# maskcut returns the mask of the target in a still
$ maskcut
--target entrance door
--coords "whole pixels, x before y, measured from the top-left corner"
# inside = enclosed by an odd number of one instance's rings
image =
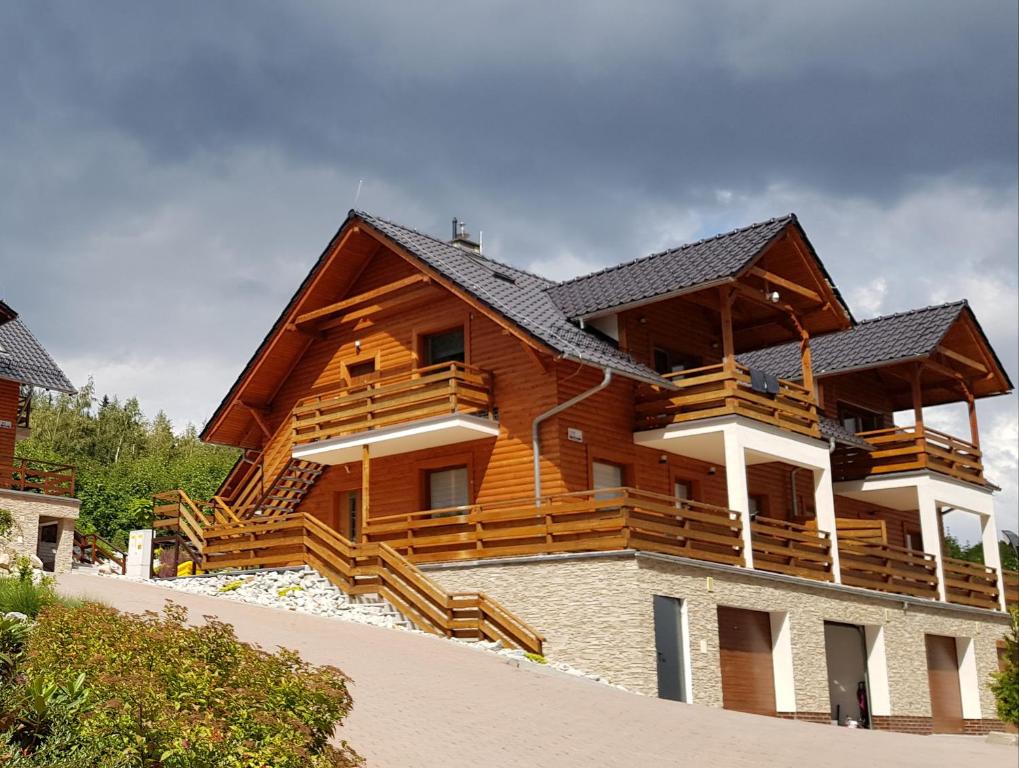
[[[37,548],[36,553],[42,563],[44,571],[52,572],[55,570],[56,556],[59,537],[59,522],[46,522],[39,525],[38,532]]]
[[[680,701],[686,701],[686,684],[684,666],[684,641],[682,623],[682,601],[676,598],[654,595],[653,600],[655,641],[657,662],[658,698]]]
[[[719,651],[723,694],[723,706],[727,709],[760,714],[776,715],[776,707],[770,614],[764,612],[718,606]]]
[[[926,635],[925,638],[933,729],[935,733],[962,733],[964,729],[958,659],[956,641],[953,637]]]
[[[348,491],[339,491],[334,494],[332,526],[342,536],[352,542],[356,542],[360,534],[361,522],[361,493],[358,489]]]
[[[824,630],[831,719],[842,724],[849,717],[869,728],[869,711],[866,651],[866,643],[862,627],[835,622],[824,622]],[[861,693],[866,708],[862,712],[860,705]]]

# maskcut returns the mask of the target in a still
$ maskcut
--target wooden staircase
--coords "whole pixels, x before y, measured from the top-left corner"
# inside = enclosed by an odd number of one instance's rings
[[[294,512],[325,470],[325,466],[314,462],[291,458],[277,475],[261,498],[240,519],[249,519],[256,514],[271,517]]]
[[[490,597],[480,592],[447,592],[389,545],[381,542],[353,543],[315,517],[298,511],[280,512],[241,519],[221,497],[207,502],[193,500],[182,490],[159,493],[154,498],[154,528],[176,530],[190,542],[203,570],[234,568],[268,568],[306,564],[350,596],[376,595],[389,603],[421,631],[467,640],[493,640],[534,653],[542,653],[543,636]]]

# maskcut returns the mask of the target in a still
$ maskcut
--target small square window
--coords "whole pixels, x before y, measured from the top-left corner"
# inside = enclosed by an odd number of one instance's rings
[[[451,362],[465,362],[464,328],[460,327],[439,333],[430,334],[424,337],[422,343],[422,352],[425,366]]]
[[[347,366],[347,373],[348,377],[351,382],[358,382],[363,381],[368,377],[372,376],[376,371],[375,360],[371,359],[354,363]]]
[[[468,471],[466,466],[460,466],[426,471],[426,487],[429,509],[446,509],[460,507],[465,507],[469,505]]]

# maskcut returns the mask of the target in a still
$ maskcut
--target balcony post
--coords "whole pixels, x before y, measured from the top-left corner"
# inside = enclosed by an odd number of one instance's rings
[[[967,403],[970,428],[971,432],[971,442],[978,450],[980,447],[980,441],[975,400],[972,392],[970,388],[964,384],[963,386]]]
[[[837,523],[835,511],[831,467],[813,469],[815,504],[815,516],[818,530],[829,533],[832,578],[834,583],[841,584],[841,576],[838,546]]]
[[[997,528],[993,514],[979,514],[981,529],[981,541],[983,553],[984,565],[995,569],[1001,610],[1007,611],[1003,578],[998,541]]]
[[[750,515],[749,511],[749,497],[746,468],[745,451],[737,433],[729,429],[724,429],[723,433],[728,505],[729,510],[739,513],[741,519],[744,563],[746,568],[753,569],[753,545]]]
[[[920,486],[917,490],[921,535],[924,552],[934,557],[938,599],[942,602],[946,601],[946,596],[943,563],[943,549],[939,506],[937,501],[926,487]]]
[[[368,519],[370,506],[370,449],[368,444],[362,445],[362,456],[361,479],[362,483],[361,496],[361,528],[363,529],[365,524]]]
[[[732,298],[733,292],[731,286],[722,286],[719,290],[719,300],[721,320],[723,363],[724,370],[731,370],[735,368],[735,357],[732,314]]]

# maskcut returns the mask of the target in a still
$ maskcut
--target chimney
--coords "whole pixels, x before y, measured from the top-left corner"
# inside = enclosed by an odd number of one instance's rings
[[[465,228],[465,223],[454,217],[452,221],[452,238],[450,244],[467,251],[481,255],[481,246],[479,242],[473,240],[472,236]]]

